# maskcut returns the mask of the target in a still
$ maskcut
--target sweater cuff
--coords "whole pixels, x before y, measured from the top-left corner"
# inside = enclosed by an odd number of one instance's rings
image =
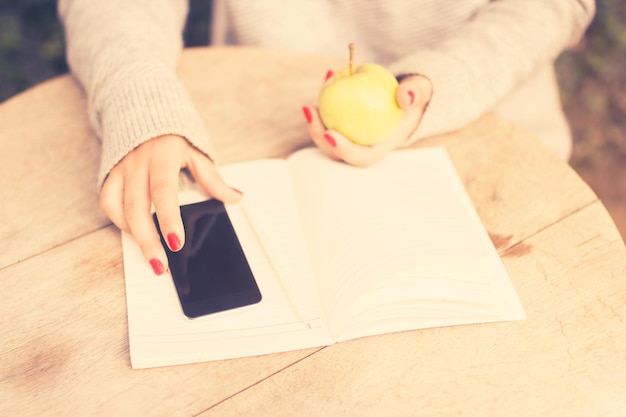
[[[173,134],[181,136],[213,160],[214,151],[207,134],[206,130],[185,89],[172,71],[165,74],[161,72],[154,74],[143,72],[141,76],[133,76],[132,80],[127,80],[112,90],[102,102],[100,111],[96,111],[103,141],[102,155],[97,184],[99,190],[111,169],[131,151],[148,140],[162,135]]]
[[[436,51],[424,49],[391,64],[387,67],[393,74],[405,75],[418,74],[426,77],[432,82],[433,94],[418,128],[411,137],[408,143],[423,138],[445,133],[459,128],[479,117],[483,109],[475,99],[478,92],[476,86],[470,79],[470,74],[465,73],[462,65],[452,56]]]

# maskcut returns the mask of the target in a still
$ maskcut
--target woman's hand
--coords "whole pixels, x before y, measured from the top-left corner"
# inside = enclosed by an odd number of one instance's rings
[[[112,169],[104,183],[99,201],[101,209],[119,228],[133,235],[143,254],[150,263],[155,273],[159,275],[167,270],[167,258],[151,214],[151,204],[155,208],[161,230],[170,249],[174,251],[180,250],[184,244],[184,231],[178,201],[179,172],[183,168],[187,168],[200,186],[211,196],[226,203],[234,203],[240,201],[241,193],[227,185],[219,175],[213,162],[182,137],[174,135],[165,135],[147,141],[129,153]]]
[[[311,137],[318,147],[331,158],[344,161],[350,164],[361,167],[370,165],[385,157],[388,153],[404,145],[410,136],[418,127],[427,106],[431,98],[433,90],[431,82],[425,76],[413,75],[405,78],[400,82],[396,92],[396,99],[398,104],[403,111],[403,116],[396,130],[386,139],[375,145],[369,146],[364,146],[353,143],[337,131],[327,130],[320,118],[317,108],[309,106],[303,107],[303,111],[308,124],[308,131]]]

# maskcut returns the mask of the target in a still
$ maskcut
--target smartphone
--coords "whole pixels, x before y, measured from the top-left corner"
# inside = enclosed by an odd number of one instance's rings
[[[155,213],[154,219],[167,255],[170,269],[183,312],[189,319],[259,303],[262,296],[231,222],[222,202],[213,199],[202,202],[181,206],[180,209],[185,231],[185,244],[179,252],[172,252],[166,244]]]

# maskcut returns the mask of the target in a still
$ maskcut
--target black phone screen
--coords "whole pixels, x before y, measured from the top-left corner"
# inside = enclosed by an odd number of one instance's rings
[[[170,269],[183,312],[187,317],[192,318],[253,304],[260,302],[262,296],[223,204],[217,200],[209,200],[198,203],[180,206],[181,214],[185,230],[185,244],[179,252],[172,252],[167,246],[155,214],[154,219],[167,255]]]

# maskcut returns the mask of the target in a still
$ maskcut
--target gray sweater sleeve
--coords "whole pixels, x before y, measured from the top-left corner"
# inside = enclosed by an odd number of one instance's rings
[[[147,140],[165,134],[177,134],[184,137],[209,156],[213,154],[206,131],[175,71],[183,47],[182,34],[187,12],[187,2],[179,0],[108,0],[104,1],[82,0],[60,0],[58,6],[59,15],[65,27],[67,43],[67,58],[72,72],[85,90],[88,100],[88,112],[93,127],[103,142],[101,162],[98,178],[99,189],[110,170],[130,151]]]
[[[551,64],[562,51],[578,42],[583,35],[595,12],[594,0],[497,0],[488,3],[452,35],[425,48],[418,47],[410,54],[392,63],[388,68],[396,74],[420,73],[431,79],[434,89],[434,94],[420,126],[412,140],[450,131],[462,127],[492,108],[517,86],[524,82],[537,71]]]

